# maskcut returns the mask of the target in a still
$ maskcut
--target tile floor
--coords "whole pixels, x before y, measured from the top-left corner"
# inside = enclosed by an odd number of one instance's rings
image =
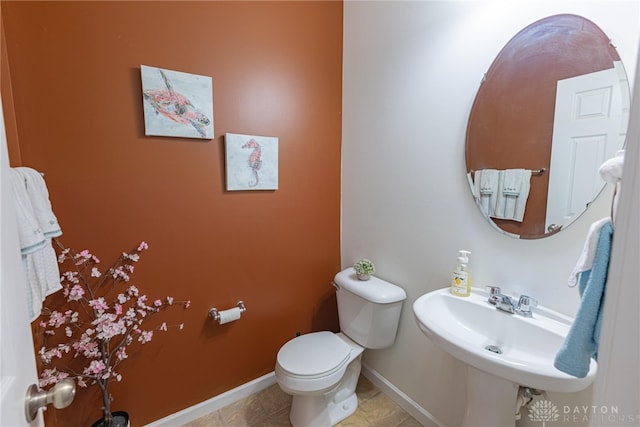
[[[253,395],[184,425],[181,427],[291,427],[288,416],[292,397],[282,392],[278,385],[275,384]],[[421,427],[420,423],[413,418],[362,375],[356,388],[359,402],[357,412],[337,425],[341,427]]]

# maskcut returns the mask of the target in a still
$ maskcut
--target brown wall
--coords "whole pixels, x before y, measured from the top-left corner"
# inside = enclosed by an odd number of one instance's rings
[[[28,165],[45,173],[53,205],[64,232],[62,242],[78,250],[89,248],[106,263],[144,239],[150,245],[132,279],[151,298],[168,295],[193,301],[191,309],[170,315],[175,322],[185,322],[185,330],[154,335],[154,340],[122,365],[123,382],[113,384],[114,410],[129,410],[134,425],[142,425],[193,405],[272,371],[279,347],[298,332],[338,328],[331,278],[339,268],[341,114],[342,2],[2,2],[2,18],[6,41],[2,72],[3,97],[16,118],[16,131],[9,134],[12,166]],[[214,77],[215,138],[211,141],[144,136],[140,72],[141,64]],[[279,187],[278,191],[225,192],[224,134],[228,132],[279,137]],[[96,393],[83,390],[69,409],[47,411],[47,426],[85,426],[101,415]],[[229,308],[242,298],[249,309],[240,321],[220,327],[207,319],[209,307]]]

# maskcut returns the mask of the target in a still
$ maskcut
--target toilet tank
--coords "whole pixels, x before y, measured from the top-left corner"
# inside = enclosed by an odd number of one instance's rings
[[[391,346],[395,340],[403,301],[406,299],[406,292],[401,288],[374,276],[365,281],[358,280],[354,268],[347,268],[336,275],[333,282],[336,286],[338,311],[341,331],[355,342],[366,348],[373,349],[379,349]]]

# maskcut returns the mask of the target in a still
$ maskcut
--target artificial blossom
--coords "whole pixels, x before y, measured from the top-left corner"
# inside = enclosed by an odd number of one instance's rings
[[[118,369],[121,362],[128,358],[127,348],[134,343],[145,344],[152,339],[154,330],[168,331],[169,326],[164,322],[159,326],[143,329],[143,325],[155,315],[169,307],[179,305],[188,308],[191,301],[175,301],[171,296],[152,300],[140,292],[136,286],[128,284],[134,269],[134,264],[139,261],[141,252],[148,249],[147,243],[143,242],[130,252],[124,252],[112,266],[103,271],[98,268],[100,260],[86,249],[77,253],[63,246],[58,239],[54,239],[60,250],[57,262],[70,267],[60,275],[66,301],[64,310],[43,309],[39,326],[44,329],[44,344],[38,352],[43,366],[40,377],[40,387],[46,387],[68,378],[74,379],[79,387],[85,387],[95,384],[101,390],[104,427],[111,427],[113,420],[111,409],[112,397],[108,389],[111,380],[122,381],[122,376]],[[181,330],[184,324],[174,325]]]

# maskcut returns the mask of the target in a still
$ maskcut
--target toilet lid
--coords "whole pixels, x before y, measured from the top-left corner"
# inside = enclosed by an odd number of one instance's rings
[[[327,331],[323,331],[299,336],[286,343],[279,351],[277,357],[278,365],[293,375],[302,376],[315,376],[333,371],[341,367],[347,360],[351,350],[349,345],[339,338],[333,333]]]

